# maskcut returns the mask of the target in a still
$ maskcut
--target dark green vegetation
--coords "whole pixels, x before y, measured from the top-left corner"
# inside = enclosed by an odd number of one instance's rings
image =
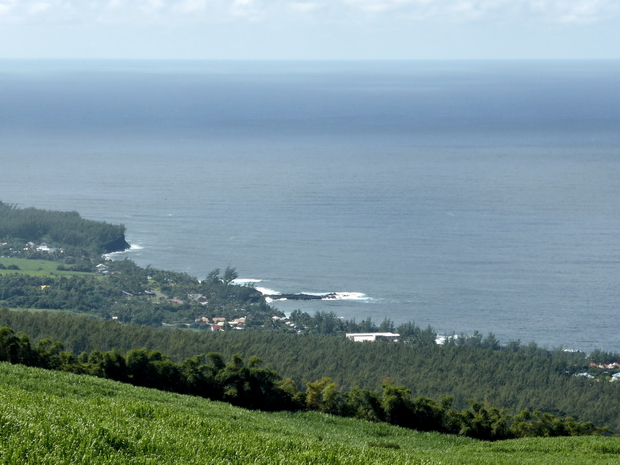
[[[339,337],[269,333],[257,331],[233,331],[212,333],[150,328],[69,315],[0,310],[0,324],[29,334],[34,342],[44,339],[62,340],[66,349],[76,353],[117,349],[122,352],[141,348],[160,351],[171,356],[175,364],[199,354],[218,352],[227,360],[237,353],[246,360],[258,355],[269,368],[286,378],[292,378],[300,388],[305,382],[329,377],[335,381],[341,390],[350,390],[353,386],[378,391],[386,378],[411,390],[413,397],[424,396],[438,399],[452,395],[454,406],[459,409],[468,408],[468,399],[485,400],[491,405],[507,408],[514,414],[526,409],[548,412],[560,416],[571,415],[582,421],[591,421],[600,426],[609,426],[616,431],[620,431],[620,412],[608,406],[616,404],[620,390],[620,383],[609,382],[609,370],[587,366],[593,362],[609,362],[613,354],[597,352],[588,357],[581,353],[542,350],[533,344],[524,346],[516,344],[501,346],[485,343],[485,339],[471,338],[467,344],[439,346],[435,345],[421,346],[399,343],[356,343]],[[597,378],[592,379],[573,375],[587,371]]]
[[[0,242],[5,243],[0,250],[0,254],[7,255],[22,256],[28,258],[41,258],[51,251],[23,250],[28,242],[37,243],[45,242],[50,248],[61,247],[68,250],[58,250],[50,252],[57,256],[83,254],[88,255],[106,253],[123,250],[129,247],[124,236],[125,228],[121,225],[112,225],[107,223],[82,219],[77,212],[65,212],[51,211],[33,208],[20,209],[15,206],[0,202]]]
[[[86,275],[60,276],[61,271],[53,275],[30,274],[16,272],[0,274],[0,302],[4,305],[15,308],[58,309],[82,312],[108,319],[115,317],[119,322],[132,324],[161,326],[163,322],[170,324],[187,324],[198,328],[207,326],[194,322],[199,317],[222,317],[230,320],[247,316],[246,326],[276,327],[272,315],[284,315],[266,304],[260,292],[251,287],[231,285],[222,278],[217,270],[201,281],[186,274],[139,267],[129,260],[115,261],[104,261],[106,269],[106,275]],[[201,296],[202,301],[190,298],[189,296]]]
[[[246,365],[237,353],[227,364],[220,354],[214,352],[189,358],[177,365],[161,352],[135,349],[123,354],[116,350],[105,352],[96,350],[76,356],[71,352],[63,351],[61,342],[53,343],[48,339],[40,341],[34,348],[24,333],[16,334],[7,326],[0,329],[0,361],[111,379],[135,385],[203,397],[214,400],[222,400],[241,407],[269,411],[294,411],[311,410],[376,422],[383,422],[421,431],[433,431],[489,440],[544,436],[548,437],[588,435],[604,433],[590,422],[580,423],[571,418],[559,418],[547,413],[525,410],[516,416],[473,401],[468,409],[460,411],[452,407],[452,399],[446,396],[439,403],[427,397],[411,398],[411,391],[388,380],[384,381],[380,392],[354,387],[348,392],[340,392],[335,382],[329,378],[305,383],[305,391],[300,391],[291,379],[282,380],[276,372],[259,367],[263,361],[253,356]]]
[[[334,313],[317,312],[314,316],[296,310],[290,317],[291,326],[282,321],[284,314],[266,303],[262,294],[251,286],[239,286],[230,284],[237,275],[235,269],[229,267],[221,274],[219,269],[214,270],[201,281],[187,274],[156,269],[151,267],[142,268],[129,260],[114,261],[106,260],[100,263],[105,273],[89,273],[52,261],[34,260],[0,257],[0,304],[13,308],[24,308],[48,310],[65,310],[89,314],[108,319],[114,317],[122,323],[158,326],[163,324],[189,326],[194,329],[210,329],[198,319],[220,317],[230,321],[239,318],[245,318],[242,328],[294,333],[300,331],[312,334],[343,335],[347,332],[399,331],[404,341],[433,345],[437,334],[430,328],[423,330],[411,323],[404,324],[396,328],[389,319],[377,325],[369,319],[358,322],[339,319]],[[92,263],[78,269],[96,268]],[[225,329],[231,329],[230,325],[223,325]]]
[[[266,413],[241,409],[224,403],[137,387],[97,378],[0,363],[0,396],[3,406],[0,415],[0,463],[11,464],[154,464],[300,464],[313,465],[346,464],[470,464],[533,464],[564,465],[617,463],[620,452],[620,439],[597,437],[536,438],[502,441],[491,443],[458,436],[419,432],[393,426],[312,412],[296,412]]]

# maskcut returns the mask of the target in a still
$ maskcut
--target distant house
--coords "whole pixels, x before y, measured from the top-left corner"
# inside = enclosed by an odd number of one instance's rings
[[[376,332],[374,333],[346,333],[346,338],[347,338],[356,342],[362,342],[367,341],[374,342],[378,340],[397,341],[400,335],[396,333],[386,332]]]
[[[104,264],[97,264],[96,267],[97,271],[101,273],[104,273],[108,271],[108,267]]]
[[[224,317],[214,317],[213,320],[214,323],[222,323],[226,322],[226,318]]]
[[[188,294],[188,298],[191,300],[198,302],[204,305],[208,304],[207,298],[204,295],[200,294]]]
[[[223,330],[222,326],[218,325],[211,325],[211,330],[214,331],[221,331]]]

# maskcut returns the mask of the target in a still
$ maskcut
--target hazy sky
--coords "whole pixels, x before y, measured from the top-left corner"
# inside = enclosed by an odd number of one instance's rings
[[[423,59],[620,58],[620,0],[268,0],[0,0],[0,58],[148,58],[213,59]]]

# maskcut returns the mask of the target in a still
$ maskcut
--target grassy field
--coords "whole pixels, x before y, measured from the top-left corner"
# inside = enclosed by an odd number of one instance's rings
[[[245,410],[222,403],[135,387],[100,379],[0,363],[0,463],[7,464],[247,464],[559,464],[617,464],[620,459],[620,438],[554,438],[518,440],[489,443],[459,437],[417,432],[383,424],[376,424],[315,413],[265,413]]]
[[[23,274],[27,274],[35,276],[71,276],[75,275],[80,276],[91,276],[95,273],[68,271],[61,271],[57,270],[59,263],[54,261],[42,260],[36,260],[16,258],[0,257],[0,263],[6,267],[12,265],[16,265],[20,270],[0,269],[0,274],[18,273]]]

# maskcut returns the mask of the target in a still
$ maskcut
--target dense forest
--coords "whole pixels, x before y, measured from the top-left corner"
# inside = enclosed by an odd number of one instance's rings
[[[331,378],[323,378],[314,382],[305,382],[305,391],[300,391],[291,379],[282,380],[276,372],[261,367],[262,359],[251,357],[247,363],[236,353],[227,364],[221,354],[213,352],[194,356],[177,365],[159,351],[135,349],[123,354],[116,350],[105,352],[95,350],[75,356],[73,352],[63,350],[62,343],[44,339],[33,348],[27,335],[17,334],[7,326],[0,330],[0,361],[105,378],[141,386],[224,401],[241,407],[266,411],[283,410],[293,411],[314,410],[340,416],[348,416],[375,422],[383,422],[421,431],[434,431],[486,440],[603,434],[611,431],[595,427],[591,422],[579,422],[571,417],[558,417],[548,413],[525,410],[514,416],[489,404],[471,401],[469,407],[461,411],[452,407],[452,397],[446,396],[439,402],[423,396],[413,398],[411,390],[387,380],[383,381],[380,392],[354,387],[343,393]]]
[[[71,315],[1,309],[0,324],[28,334],[34,342],[46,339],[63,341],[64,349],[75,353],[117,350],[121,353],[137,349],[162,352],[169,355],[172,362],[179,363],[198,354],[217,352],[226,360],[238,353],[246,361],[257,355],[272,370],[293,381],[300,390],[307,381],[331,378],[339,390],[349,390],[354,387],[371,390],[380,390],[386,379],[411,391],[413,397],[422,396],[438,399],[451,395],[453,408],[466,409],[470,398],[508,409],[510,413],[517,414],[525,409],[538,410],[560,416],[570,415],[581,421],[586,421],[620,430],[620,414],[608,406],[616,404],[620,390],[620,383],[610,382],[610,369],[588,366],[613,360],[614,354],[599,352],[589,355],[559,350],[549,351],[539,348],[534,344],[522,345],[515,343],[504,346],[492,344],[493,338],[473,338],[469,341],[444,345],[418,345],[414,343],[357,343],[341,337],[274,333],[259,331],[232,331],[211,333],[120,324],[116,322]],[[587,371],[593,378],[574,375]]]

